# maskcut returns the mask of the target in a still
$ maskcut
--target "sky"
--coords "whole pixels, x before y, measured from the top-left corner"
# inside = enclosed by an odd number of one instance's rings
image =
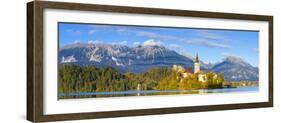
[[[259,32],[255,31],[229,30],[200,29],[190,28],[161,27],[136,26],[128,25],[112,25],[92,24],[70,23],[59,23],[59,44],[60,48],[74,43],[100,43],[121,45],[125,45],[131,47],[135,47],[139,45],[147,46],[152,45],[159,45],[164,46],[169,49],[177,52],[182,55],[195,57],[194,56],[198,53],[200,59],[206,63],[215,63],[221,61],[224,57],[229,56],[235,56],[241,58],[252,65],[256,67],[258,66],[258,51],[258,42]]]

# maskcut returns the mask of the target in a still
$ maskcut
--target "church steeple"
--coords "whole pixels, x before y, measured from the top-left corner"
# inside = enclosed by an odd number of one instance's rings
[[[199,59],[198,54],[197,52],[195,62],[199,63]]]
[[[200,63],[198,55],[198,54],[197,52],[194,64],[194,73],[196,73],[200,72]]]

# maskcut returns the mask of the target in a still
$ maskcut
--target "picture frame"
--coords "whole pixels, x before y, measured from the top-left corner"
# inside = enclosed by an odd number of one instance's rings
[[[100,5],[76,3],[53,2],[41,1],[34,1],[27,3],[27,120],[34,122],[47,122],[51,121],[74,120],[87,119],[104,118],[115,117],[138,116],[147,115],[168,114],[177,113],[198,112],[209,111],[224,110],[241,109],[252,108],[273,107],[273,16],[260,15],[240,14],[229,13],[207,12],[199,11],[177,10],[168,9],[148,8],[120,6]],[[267,24],[266,30],[268,49],[265,53],[267,57],[264,58],[268,65],[264,67],[268,69],[266,73],[267,78],[266,96],[266,101],[261,101],[241,103],[225,104],[198,105],[192,106],[181,106],[154,108],[126,109],[128,110],[110,110],[93,112],[89,111],[62,113],[46,114],[45,111],[47,109],[45,105],[48,98],[46,98],[46,83],[43,82],[46,80],[45,71],[46,67],[54,67],[46,65],[46,55],[46,32],[45,28],[48,23],[45,18],[51,18],[46,15],[46,10],[59,10],[66,11],[70,10],[70,13],[74,11],[80,11],[77,13],[88,13],[95,12],[125,14],[137,14],[137,16],[157,16],[181,17],[191,17],[205,19],[214,19],[234,21],[241,20],[239,21],[262,22]],[[154,98],[152,96],[148,98]]]

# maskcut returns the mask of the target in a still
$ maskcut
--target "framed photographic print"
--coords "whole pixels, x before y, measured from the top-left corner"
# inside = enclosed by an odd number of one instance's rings
[[[38,1],[27,3],[27,74],[27,119],[34,122],[38,122],[100,118],[147,115],[177,113],[220,110],[267,107],[273,107],[273,16],[224,13],[179,10],[147,8],[86,4]]]

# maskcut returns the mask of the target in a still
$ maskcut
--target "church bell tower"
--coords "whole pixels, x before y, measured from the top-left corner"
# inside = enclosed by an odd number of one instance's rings
[[[197,52],[196,57],[194,64],[194,73],[198,73],[200,70],[200,63],[198,55],[198,54]]]

